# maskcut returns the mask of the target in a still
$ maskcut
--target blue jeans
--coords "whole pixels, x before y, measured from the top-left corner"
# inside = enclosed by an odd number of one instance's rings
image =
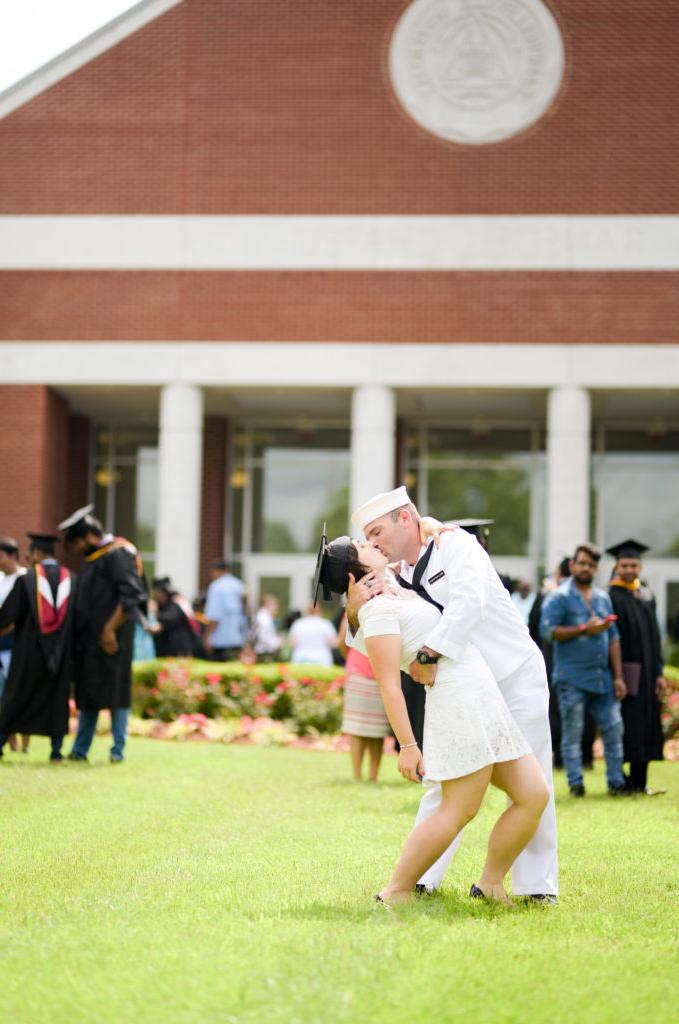
[[[99,712],[97,711],[81,710],[79,714],[78,730],[72,749],[72,753],[83,757],[87,756],[95,734]],[[130,708],[117,708],[111,710],[111,729],[114,741],[110,753],[112,760],[123,760],[123,752],[125,744],[127,724]]]
[[[626,786],[623,771],[623,725],[619,702],[615,698],[612,692],[601,694],[591,693],[561,681],[556,685],[562,722],[561,754],[570,786],[582,784],[582,739],[586,712],[589,711],[596,722],[603,740],[607,782],[610,789]]]

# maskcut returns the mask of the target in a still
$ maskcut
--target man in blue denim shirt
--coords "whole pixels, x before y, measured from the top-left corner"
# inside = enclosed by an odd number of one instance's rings
[[[556,685],[562,722],[562,755],[572,797],[585,796],[582,772],[582,736],[586,710],[591,711],[603,738],[608,791],[613,797],[627,792],[623,770],[622,719],[619,702],[625,695],[625,685],[622,676],[620,642],[610,598],[606,592],[592,585],[601,555],[592,545],[579,545],[570,563],[571,577],[546,599],[542,610],[540,628],[543,639],[554,644],[554,665],[553,680]]]

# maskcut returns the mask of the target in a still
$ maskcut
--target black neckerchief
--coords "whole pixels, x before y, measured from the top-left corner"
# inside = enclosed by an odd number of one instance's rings
[[[415,591],[422,598],[442,612],[444,606],[435,601],[422,585],[421,581],[430,559],[435,541],[431,541],[425,552],[418,561],[414,569],[412,583],[407,581],[399,574],[395,575],[399,585],[407,589]]]

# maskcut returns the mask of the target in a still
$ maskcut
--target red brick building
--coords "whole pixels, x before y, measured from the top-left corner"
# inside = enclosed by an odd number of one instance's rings
[[[306,600],[317,524],[324,518],[344,530],[348,505],[404,479],[420,505],[442,515],[495,517],[495,561],[513,573],[534,574],[588,536],[605,545],[633,534],[653,545],[648,570],[664,611],[679,603],[679,145],[675,126],[679,81],[679,11],[665,0],[370,0],[247,0],[149,0],[0,98],[0,422],[0,533],[49,528],[73,506],[92,498],[107,525],[135,537],[154,566],[191,592],[205,577],[206,562],[223,552],[235,557],[252,591],[263,585],[298,605]]]

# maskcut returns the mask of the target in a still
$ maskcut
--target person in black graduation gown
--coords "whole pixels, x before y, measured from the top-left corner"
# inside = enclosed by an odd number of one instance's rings
[[[63,738],[68,730],[68,706],[71,678],[71,645],[74,615],[75,577],[54,558],[54,547],[58,537],[30,532],[29,554],[33,567],[18,579],[0,610],[0,630],[13,623],[15,632],[12,661],[0,711],[0,752],[11,733],[46,735],[51,739],[50,761],[60,763]]]
[[[191,657],[195,654],[197,637],[199,630],[190,605],[172,588],[171,581],[167,576],[153,580],[153,597],[157,604],[157,613],[158,625],[152,628],[157,657]]]
[[[648,765],[650,761],[663,759],[663,741],[660,699],[665,688],[661,643],[653,594],[639,582],[642,566],[641,556],[649,546],[630,539],[606,549],[616,560],[609,591],[620,635],[621,651],[627,695],[622,702],[624,760],[630,764],[628,787],[634,792],[652,796],[665,792],[647,786]]]
[[[85,560],[78,584],[75,618],[74,653],[75,698],[80,713],[77,733],[69,759],[79,761],[86,760],[96,729],[99,710],[110,709],[113,740],[110,756],[111,763],[122,762],[131,698],[131,669],[135,621],[144,624],[143,612],[147,598],[140,561],[133,545],[127,539],[104,533],[102,525],[92,514],[91,505],[80,509],[58,526],[65,531],[66,540]]]

